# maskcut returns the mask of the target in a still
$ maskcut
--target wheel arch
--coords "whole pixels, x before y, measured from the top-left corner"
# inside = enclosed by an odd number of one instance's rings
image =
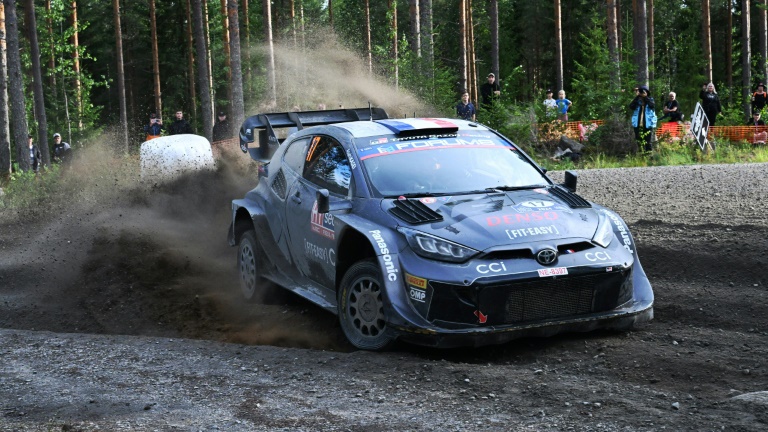
[[[235,245],[239,244],[242,235],[246,232],[254,229],[253,219],[249,211],[245,207],[240,207],[236,209],[233,217],[232,244]]]
[[[353,228],[347,228],[344,232],[337,246],[338,253],[336,265],[335,289],[337,293],[344,275],[352,265],[359,261],[371,258],[375,258],[376,254],[368,236]]]

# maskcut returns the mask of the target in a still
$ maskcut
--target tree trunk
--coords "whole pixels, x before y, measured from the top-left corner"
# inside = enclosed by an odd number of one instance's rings
[[[245,93],[250,95],[252,92],[252,70],[250,36],[250,30],[249,7],[248,0],[243,0],[243,13],[244,17],[245,39],[245,75],[244,79],[245,83]]]
[[[733,0],[726,0],[727,7],[726,10],[727,21],[726,40],[726,81],[729,91],[729,102],[731,102],[733,93],[733,51],[732,53],[733,45],[733,16],[732,12],[733,6]]]
[[[468,56],[469,74],[470,96],[474,102],[478,100],[478,94],[476,62],[474,38],[474,26],[473,15],[472,0],[467,0],[467,9],[468,25],[469,29],[468,34]]]
[[[117,66],[118,88],[118,96],[120,111],[120,139],[123,141],[120,147],[124,152],[128,152],[129,148],[129,143],[125,86],[122,39],[120,8],[119,0],[112,0],[113,6],[115,33]]]
[[[53,28],[52,19],[50,18],[51,12],[51,0],[46,0],[45,6],[48,17],[46,19],[46,23],[48,35],[48,40],[51,52],[48,61],[48,66],[49,84],[51,88],[51,93],[55,95],[57,93],[56,88],[55,61],[55,56],[53,36]]]
[[[398,40],[397,10],[397,0],[389,0],[389,9],[391,14],[391,28],[393,38],[392,39],[392,56],[394,68],[394,80],[395,88],[399,90],[399,63]]]
[[[77,2],[74,0],[71,3],[71,24],[74,31],[72,36],[73,52],[73,67],[75,74],[75,96],[76,108],[78,116],[78,129],[82,131],[83,125],[82,119],[83,115],[83,111],[82,88],[79,55],[78,25],[77,6]]]
[[[297,47],[297,34],[296,23],[295,4],[295,0],[290,0],[289,5],[290,20],[291,24],[291,28],[293,43],[293,49],[295,50]]]
[[[276,105],[276,81],[275,66],[274,49],[272,33],[271,4],[270,0],[263,0],[263,4],[265,40],[268,49],[267,56],[267,68],[268,96],[270,101],[273,106]]]
[[[200,93],[204,136],[212,143],[213,112],[212,110],[210,89],[209,85],[210,81],[208,65],[208,57],[207,53],[205,24],[203,20],[203,11],[202,2],[207,0],[191,0],[192,9],[193,13],[197,67],[197,74]]]
[[[647,15],[648,19],[647,23],[648,29],[648,45],[649,77],[649,81],[653,81],[654,77],[654,11],[653,0],[648,0],[648,6]]]
[[[162,117],[162,96],[160,83],[159,58],[158,42],[157,38],[156,17],[155,0],[150,0],[150,14],[151,36],[152,55],[153,63],[153,71],[154,93],[155,109],[159,117]]]
[[[212,59],[210,32],[209,19],[208,0],[202,0],[204,13],[203,17],[204,21],[204,30],[207,68],[208,84],[210,111],[212,113],[216,111],[214,105],[216,92],[213,83]],[[205,113],[204,109],[203,113]]]
[[[0,180],[6,180],[10,177],[11,171],[11,140],[8,110],[9,106],[7,76],[6,45],[5,8],[4,3],[0,3]]]
[[[420,25],[419,0],[409,0],[409,9],[411,40],[411,50],[417,58],[421,57]]]
[[[198,112],[197,105],[197,99],[195,81],[194,58],[194,41],[192,31],[192,16],[190,0],[186,0],[186,18],[187,24],[185,27],[187,42],[187,69],[190,103],[192,107],[192,118],[191,124],[196,125],[197,123]]]
[[[222,32],[223,42],[224,60],[227,79],[226,83],[227,95],[227,104],[230,108],[233,102],[232,85],[232,71],[231,52],[230,37],[229,22],[227,8],[227,0],[220,0],[221,8],[221,13],[223,29]],[[214,106],[214,111],[218,111],[215,108]]]
[[[334,25],[333,6],[333,2],[332,0],[328,0],[328,4],[329,20],[332,31],[334,29]]]
[[[554,0],[555,30],[555,37],[556,53],[555,64],[556,82],[558,91],[564,89],[563,64],[562,35],[561,5],[560,0]]]
[[[26,104],[24,94],[18,23],[18,19],[16,11],[16,0],[2,0],[5,7],[5,16],[7,52],[9,94],[11,112],[13,139],[16,149],[18,166],[23,171],[27,171],[31,168],[27,142],[28,128],[26,114]]]
[[[614,90],[621,88],[620,69],[619,41],[619,36],[617,24],[617,7],[616,0],[607,0],[607,31],[609,58],[612,65],[610,72],[610,84]]]
[[[25,0],[26,26],[30,48],[30,54],[32,66],[32,85],[33,91],[34,111],[38,127],[38,147],[41,153],[44,166],[50,166],[50,152],[47,139],[47,121],[44,98],[40,57],[40,52],[37,34],[37,27],[34,0]]]
[[[742,0],[742,95],[744,114],[744,119],[751,116],[750,108],[751,78],[751,68],[750,29],[750,4],[749,0]]]
[[[705,68],[704,75],[707,82],[712,82],[713,78],[713,64],[711,42],[710,11],[710,0],[702,0],[702,46],[705,63]]]
[[[232,74],[232,118],[235,126],[238,127],[244,122],[244,98],[241,59],[238,6],[238,0],[228,0],[228,12],[230,33]]]
[[[648,49],[646,0],[637,0],[637,13],[635,17],[635,24],[637,28],[637,36],[638,40],[636,57],[637,73],[637,78],[638,84],[645,85],[649,85],[648,62]]]
[[[466,44],[467,39],[466,18],[466,0],[460,0],[459,21],[459,35],[460,39],[459,56],[459,63],[460,67],[459,74],[459,94],[465,91],[469,91],[467,79],[468,79],[467,47]]]
[[[367,59],[369,72],[372,76],[372,55],[371,34],[370,15],[370,11],[369,0],[365,0],[365,5],[366,27],[366,41]]]
[[[765,83],[768,78],[768,15],[765,8],[768,7],[768,0],[760,0],[760,7],[758,8],[759,48],[759,59],[758,70],[761,75],[760,82]]]
[[[491,68],[496,77],[500,78],[499,69],[499,32],[498,9],[498,0],[490,0],[489,5],[490,35],[491,49]]]
[[[420,27],[421,35],[420,40],[422,45],[421,49],[422,55],[427,57],[427,62],[430,70],[433,72],[434,55],[433,38],[432,9],[432,0],[420,0],[419,10],[420,16]]]

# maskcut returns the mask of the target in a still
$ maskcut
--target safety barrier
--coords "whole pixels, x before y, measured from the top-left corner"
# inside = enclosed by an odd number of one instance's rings
[[[752,143],[764,143],[768,141],[768,126],[710,126],[708,133],[708,139],[716,138],[716,140],[737,142],[746,141]],[[659,123],[655,131],[657,138],[661,138],[665,136],[672,138],[683,138],[690,133],[690,123],[667,122],[665,123]],[[568,136],[578,137],[583,140],[585,130],[588,129],[588,125],[599,125],[603,124],[603,120],[592,120],[588,121],[574,121],[565,123]]]

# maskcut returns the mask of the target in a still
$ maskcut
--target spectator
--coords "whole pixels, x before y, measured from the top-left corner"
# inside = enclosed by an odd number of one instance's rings
[[[70,158],[71,146],[67,143],[62,141],[62,137],[58,132],[53,135],[54,142],[53,151],[53,155],[52,159],[54,163],[63,164],[67,162]]]
[[[487,77],[487,82],[482,85],[480,89],[481,94],[482,104],[484,108],[489,108],[491,105],[493,100],[496,100],[500,95],[500,85],[496,82],[496,78],[494,73],[489,73]]]
[[[476,111],[474,106],[469,100],[469,96],[468,92],[464,91],[461,97],[461,101],[457,104],[456,109],[457,116],[462,119],[472,121],[476,121]]]
[[[765,87],[763,83],[759,83],[757,87],[757,91],[753,94],[751,99],[752,105],[752,111],[761,111],[765,106],[768,99],[768,93],[765,92]]]
[[[168,130],[170,135],[185,134],[192,134],[194,133],[191,126],[188,121],[183,118],[183,112],[179,109],[175,114],[175,119],[173,123],[169,126]]]
[[[655,138],[655,129],[657,122],[655,111],[655,100],[650,96],[650,92],[647,86],[642,85],[638,87],[638,93],[628,107],[633,110],[632,123],[635,133],[635,137],[639,147],[647,151],[652,151]]]
[[[36,173],[38,172],[40,167],[42,164],[42,157],[41,153],[38,148],[34,143],[34,138],[30,133],[28,136],[28,145],[30,162],[30,166],[32,170]]]
[[[225,112],[221,111],[218,114],[218,119],[213,127],[212,132],[212,140],[215,142],[224,140],[232,138],[231,127],[229,123]]]
[[[713,83],[708,83],[702,87],[702,91],[700,93],[700,97],[702,101],[702,107],[708,120],[710,126],[715,126],[716,118],[718,114],[722,112],[721,104]]]
[[[679,104],[676,98],[676,92],[670,92],[668,96],[668,101],[664,105],[663,109],[664,115],[658,120],[661,121],[668,117],[670,122],[678,122],[682,121],[683,117],[679,110]]]
[[[556,101],[557,108],[558,120],[565,122],[569,121],[568,120],[568,111],[573,102],[565,98],[565,91],[561,89],[558,93],[558,98]]]
[[[749,126],[765,126],[764,122],[761,118],[760,119],[761,115],[760,111],[756,110],[752,112],[752,116],[749,120],[748,118],[746,125]]]
[[[155,113],[151,113],[149,123],[143,127],[146,134],[146,141],[153,140],[151,139],[159,138],[162,132],[165,128],[162,123],[162,121]]]
[[[545,107],[546,112],[545,113],[547,119],[555,119],[557,112],[557,101],[553,97],[553,92],[550,88],[546,92],[546,98],[543,103]]]

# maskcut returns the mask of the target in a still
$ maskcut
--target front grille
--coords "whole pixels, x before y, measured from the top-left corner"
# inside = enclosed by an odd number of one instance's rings
[[[534,286],[515,287],[507,297],[505,309],[505,323],[512,323],[554,318],[592,313],[595,291],[592,285],[577,283],[580,281],[568,280],[550,280],[542,284],[538,283]]]

